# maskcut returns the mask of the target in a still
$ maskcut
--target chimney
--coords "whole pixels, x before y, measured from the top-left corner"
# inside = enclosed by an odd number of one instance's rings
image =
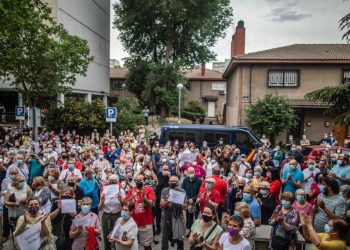
[[[205,63],[202,63],[201,66],[201,76],[205,76],[205,71],[206,71],[205,67]]]
[[[240,20],[237,25],[235,33],[232,37],[231,46],[231,58],[237,56],[239,56],[245,54],[245,32],[244,21]]]

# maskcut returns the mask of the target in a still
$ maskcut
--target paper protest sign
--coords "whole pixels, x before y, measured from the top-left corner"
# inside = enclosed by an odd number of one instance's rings
[[[82,227],[91,225],[90,224],[91,216],[86,216],[82,218],[77,218],[75,221],[75,226],[78,227],[82,226]]]
[[[116,197],[118,195],[119,191],[119,185],[107,185],[109,186],[105,186],[103,192],[106,198]]]
[[[186,193],[184,192],[178,191],[171,189],[170,188],[168,201],[173,202],[171,203],[182,204],[180,205],[184,204],[185,199],[186,195]]]
[[[61,213],[72,213],[76,212],[76,203],[75,199],[64,199],[62,200],[61,201],[62,206],[61,211]]]
[[[121,226],[118,222],[118,225],[117,223],[113,229],[112,234],[112,236],[113,238],[118,239],[120,237],[121,231]]]
[[[40,231],[41,233],[41,222],[35,224],[21,234],[16,237],[16,240],[18,245],[21,250],[24,249],[28,250],[31,249],[36,250],[40,248],[41,242]]]

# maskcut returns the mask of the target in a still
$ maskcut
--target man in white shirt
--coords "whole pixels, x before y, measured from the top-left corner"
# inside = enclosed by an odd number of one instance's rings
[[[242,177],[245,177],[245,174],[247,169],[251,169],[251,167],[250,163],[246,161],[246,155],[244,154],[242,154],[240,158],[239,166],[238,175]]]
[[[317,174],[320,173],[320,169],[316,167],[315,161],[313,159],[309,159],[307,162],[308,167],[307,168],[303,170],[304,180],[302,187],[304,189],[305,193],[308,193],[310,190],[311,184],[316,180],[314,179]]]
[[[62,171],[59,177],[59,180],[66,181],[68,177],[72,176],[76,176],[77,178],[81,180],[83,177],[80,170],[76,169],[74,165],[74,161],[73,159],[69,159],[67,164],[68,168]]]
[[[105,250],[111,250],[111,245],[108,240],[107,237],[113,229],[115,222],[120,215],[121,209],[121,202],[125,195],[124,190],[120,188],[118,176],[113,174],[108,177],[108,185],[103,187],[100,200],[99,207],[99,211],[103,210],[102,219],[102,227],[105,245]]]

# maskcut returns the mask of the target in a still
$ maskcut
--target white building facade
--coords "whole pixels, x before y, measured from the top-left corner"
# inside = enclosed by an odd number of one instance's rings
[[[94,58],[88,68],[86,77],[80,76],[77,77],[77,81],[73,89],[73,95],[78,96],[88,102],[90,102],[94,99],[102,99],[106,105],[107,103],[107,97],[110,92],[109,76],[110,72],[109,62],[110,44],[110,0],[45,0],[52,9],[52,15],[56,18],[57,22],[62,24],[68,31],[71,35],[75,35],[87,40],[90,49],[90,53]],[[64,103],[64,95],[58,95],[58,100]]]
[[[72,93],[66,96],[59,94],[56,99],[62,103],[67,99],[80,100],[90,102],[93,100],[100,99],[107,105],[108,97],[110,93],[110,64],[109,60],[110,56],[110,0],[44,0],[52,9],[52,15],[58,23],[61,23],[70,34],[78,36],[86,40],[90,50],[90,55],[94,57],[93,61],[89,65],[85,77],[78,75],[75,85],[72,88]],[[0,85],[0,103],[4,105],[6,110],[6,117],[2,120],[8,123],[15,123],[14,114],[16,106],[22,106],[23,102],[21,97],[9,83],[6,82]]]

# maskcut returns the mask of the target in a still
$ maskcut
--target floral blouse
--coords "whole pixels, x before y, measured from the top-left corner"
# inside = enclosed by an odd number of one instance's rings
[[[255,225],[252,219],[250,218],[244,220],[244,224],[242,230],[240,231],[240,235],[247,239],[250,243],[252,247],[252,249],[254,249],[255,235],[256,232]]]
[[[297,230],[299,223],[299,215],[296,209],[292,207],[286,214],[283,214],[284,220],[288,225],[288,229],[289,230],[285,231],[282,225],[278,223],[271,224],[272,218],[272,216],[269,220],[269,224],[272,226],[270,236],[269,248],[272,249],[271,244],[272,237],[276,235],[280,236],[288,240],[290,240],[290,249],[296,249],[297,241]],[[280,205],[273,211],[278,213],[281,212],[282,206]]]

